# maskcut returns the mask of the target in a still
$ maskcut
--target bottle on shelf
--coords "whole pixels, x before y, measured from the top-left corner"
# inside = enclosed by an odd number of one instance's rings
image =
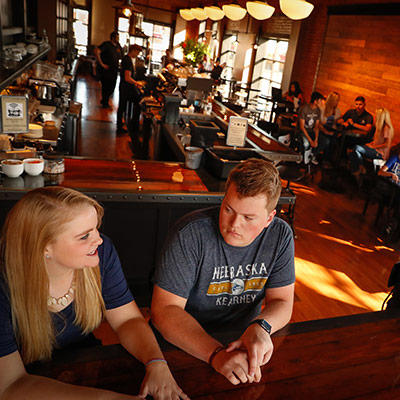
[[[42,40],[46,43],[47,43],[48,45],[49,41],[46,29],[43,29],[42,36]]]

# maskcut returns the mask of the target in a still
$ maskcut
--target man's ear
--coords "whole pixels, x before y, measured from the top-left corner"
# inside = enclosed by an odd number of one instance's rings
[[[269,226],[273,219],[276,214],[276,209],[275,209],[268,214],[267,220],[264,226],[265,228]]]

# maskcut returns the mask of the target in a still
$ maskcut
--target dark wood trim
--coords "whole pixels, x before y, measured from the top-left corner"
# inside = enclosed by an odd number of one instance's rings
[[[328,15],[370,15],[375,16],[392,15],[400,15],[400,3],[380,3],[375,4],[352,4],[346,5],[328,6]]]

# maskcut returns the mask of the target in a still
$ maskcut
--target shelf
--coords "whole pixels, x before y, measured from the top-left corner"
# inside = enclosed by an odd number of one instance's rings
[[[49,47],[33,55],[29,56],[22,61],[18,62],[16,68],[10,70],[6,69],[2,65],[0,68],[0,91],[9,85],[27,69],[34,63],[39,60],[44,56],[50,51],[51,47]]]
[[[18,34],[22,34],[23,32],[23,28],[21,27],[3,27],[2,32],[3,36],[9,36]]]

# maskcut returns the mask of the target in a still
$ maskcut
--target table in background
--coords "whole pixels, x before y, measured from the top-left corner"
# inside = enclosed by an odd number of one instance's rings
[[[291,324],[272,336],[275,348],[271,361],[262,368],[263,375],[260,383],[233,385],[206,364],[177,349],[163,350],[176,381],[191,399],[215,400],[240,399],[246,400],[265,399],[348,399],[352,398],[377,399],[391,399],[400,398],[400,366],[399,362],[400,350],[400,310],[370,313]],[[34,365],[28,368],[29,372],[58,379],[65,382],[108,389],[130,394],[137,394],[144,374],[143,366],[118,345],[61,352],[51,363]]]

